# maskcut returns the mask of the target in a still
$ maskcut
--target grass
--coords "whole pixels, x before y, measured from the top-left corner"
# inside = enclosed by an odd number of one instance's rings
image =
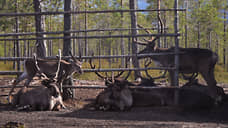
[[[214,73],[215,75],[215,79],[216,79],[218,83],[228,83],[228,72],[227,72],[225,68],[224,70],[224,66],[220,65],[216,65]]]
[[[5,62],[0,62],[0,71],[9,71],[13,70],[13,62],[11,61],[7,61],[4,63]]]
[[[218,83],[228,83],[228,74],[222,65],[218,64],[217,64],[215,68],[215,79],[216,79]],[[98,69],[99,67],[99,62],[100,64],[100,68],[116,68],[120,68],[120,62],[111,63],[111,64],[106,60],[101,60],[101,62],[97,61],[99,60],[94,60],[94,62],[92,62],[96,65],[96,69]],[[94,74],[96,73],[91,72],[87,73],[83,73],[82,75],[75,74],[74,77],[81,80],[96,80],[101,79]],[[9,63],[9,61],[5,63],[4,62],[0,62],[0,71],[14,71],[13,67],[13,63],[11,60]],[[159,70],[150,70],[148,71],[151,76],[154,77],[160,76],[163,73]],[[84,70],[85,69],[90,69],[90,66],[88,62],[84,62],[82,66]],[[134,72],[131,72],[130,76],[129,76],[128,80],[134,80]],[[142,72],[142,76],[146,76],[145,72],[143,70]],[[203,79],[202,76],[199,75],[198,79],[202,80]],[[121,76],[125,76],[129,73],[127,72],[123,72],[125,73]],[[106,76],[107,75],[104,73],[102,72],[99,73],[103,75],[104,76]],[[17,77],[15,76],[10,76],[6,75],[8,76],[3,76],[6,77]],[[180,78],[180,82],[184,82],[184,80]],[[110,72],[108,73],[107,74],[109,76],[111,76],[111,72]],[[155,67],[154,66],[153,62],[150,66],[153,67],[151,66]],[[144,67],[142,63],[140,66],[140,67]],[[166,75],[168,79],[168,72]],[[113,73],[116,75],[117,72]]]

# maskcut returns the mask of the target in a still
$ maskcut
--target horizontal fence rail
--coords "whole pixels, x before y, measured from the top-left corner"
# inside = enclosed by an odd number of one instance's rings
[[[110,35],[94,36],[76,36],[62,37],[64,36],[60,37],[45,37],[41,38],[37,37],[31,38],[10,38],[0,39],[0,41],[7,41],[22,40],[44,40],[59,39],[86,39],[101,38],[124,38],[137,37],[141,37],[156,36],[160,36],[160,37],[164,36],[168,36],[173,37],[180,36],[180,34],[169,33],[167,34],[146,34],[130,35]]]
[[[39,12],[29,13],[0,13],[0,17],[5,16],[27,16],[42,15],[56,15],[71,14],[75,14],[88,13],[86,14],[95,13],[106,13],[121,12],[119,13],[124,12],[143,12],[158,11],[186,11],[186,9],[128,9],[124,10],[123,9],[119,10],[96,10],[80,11],[73,11],[57,12],[43,12],[37,13]]]
[[[64,85],[63,88],[76,88],[91,89],[89,88],[98,89],[104,89],[108,87],[104,85]],[[153,89],[161,88],[163,87],[153,86],[128,86],[131,88],[138,88]],[[0,88],[10,88],[13,86],[9,85],[2,85],[4,86],[0,86]],[[31,85],[27,87],[34,88],[39,86],[41,85]],[[24,87],[23,85],[18,85],[14,88],[19,88]],[[171,86],[168,88],[178,88],[180,87]]]
[[[89,56],[84,56],[78,57],[80,56],[74,56],[75,58],[80,59],[104,59],[119,58],[137,57],[148,57],[152,56],[165,55],[171,55],[176,53],[171,52],[167,52],[165,53],[156,53],[140,54],[124,55],[105,55]],[[32,57],[0,57],[0,61],[19,61],[35,59]],[[50,57],[46,57],[42,59],[52,60],[55,60],[59,58],[57,58],[52,56]],[[63,56],[60,58],[65,59],[69,59],[72,57],[70,56]],[[180,52],[180,54],[185,54],[182,52]]]
[[[83,72],[113,72],[128,71],[138,71],[141,70],[139,71],[153,70],[151,69],[156,70],[175,70],[175,68],[171,67],[150,67],[146,68],[118,68],[102,69],[82,69]],[[19,75],[23,73],[24,72],[18,71],[0,71],[0,75]]]
[[[109,72],[130,71],[136,71],[157,70],[175,70],[175,68],[173,67],[149,67],[145,68],[120,68],[102,69],[83,69],[83,72]],[[109,55],[91,56],[84,56],[80,57],[78,56],[74,56],[75,58],[80,59],[103,59],[120,58],[138,57],[150,57],[150,56],[174,54],[173,52],[168,52],[166,53],[154,53],[144,54],[126,55],[115,55],[109,56]],[[0,57],[0,61],[16,61],[31,60],[35,58],[31,57]],[[0,71],[0,75],[19,75],[23,73],[19,71]],[[43,59],[54,60],[58,59],[55,57],[47,57]],[[62,59],[69,59],[72,57],[68,56],[63,56]]]
[[[23,36],[30,35],[28,36],[39,34],[60,34],[73,33],[88,32],[106,31],[122,31],[137,30],[156,30],[159,28],[109,28],[107,29],[95,29],[79,30],[64,31],[48,32],[31,32],[15,33],[8,33],[0,34],[0,37],[15,36]],[[169,28],[163,28],[166,30]]]
[[[107,88],[107,86],[101,85],[75,85],[77,86],[73,85],[74,86],[70,85],[64,85],[63,88],[82,88],[87,89],[87,88],[102,89]],[[0,88],[10,88],[13,86],[11,85],[4,85],[0,86]],[[38,86],[41,86],[39,85],[31,85],[27,87],[34,88]],[[24,85],[18,85],[14,88],[20,88],[24,87]],[[7,94],[6,96],[8,96]]]

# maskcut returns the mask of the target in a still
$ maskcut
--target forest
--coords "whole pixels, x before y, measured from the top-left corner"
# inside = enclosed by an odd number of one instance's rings
[[[64,37],[64,17],[63,12],[66,4],[64,0],[0,0],[0,57],[31,57],[37,49],[36,41],[34,38],[40,36],[45,39],[43,42],[45,49],[42,56],[55,56],[59,49],[64,49],[63,43],[64,39],[59,37]],[[130,10],[130,5],[129,0],[71,0],[70,7],[70,11],[75,12],[71,14],[70,28],[68,32],[72,38],[70,42],[72,46],[72,51],[74,55],[80,56],[99,55],[128,55],[133,53],[131,46],[132,41],[131,38],[112,38],[112,36],[119,35],[131,35],[131,16],[129,11],[114,11],[117,10]],[[219,55],[219,71],[228,71],[228,46],[227,42],[228,38],[227,28],[228,6],[227,0],[179,0],[178,5],[179,25],[179,47],[188,47],[205,48],[210,49]],[[157,11],[145,11],[145,9],[151,10],[159,8],[161,9],[171,9],[168,11],[160,11],[161,19],[164,26],[164,33],[174,33],[174,19],[175,15],[173,10],[174,6],[174,0],[136,0],[136,9],[143,10],[136,12],[137,23],[143,26],[152,33],[159,33],[159,22],[157,16]],[[174,38],[170,37],[162,36],[157,44],[160,47],[170,47],[175,45]],[[37,19],[31,14],[37,12],[42,12],[40,16],[40,30],[37,34]],[[110,68],[115,63],[121,63],[116,59],[110,59],[107,64]],[[16,64],[10,66],[3,63],[0,70],[5,70],[10,67],[11,71]],[[103,11],[108,9],[111,13],[95,13],[92,11]],[[147,34],[142,30],[138,30],[138,34]],[[139,45],[137,51],[144,47]],[[143,40],[143,37],[138,37],[138,40]],[[107,36],[107,38],[99,38],[102,36]],[[20,15],[12,15],[15,13],[22,14]],[[86,12],[84,13],[76,13],[78,12]],[[98,37],[96,38],[88,38],[90,37]]]

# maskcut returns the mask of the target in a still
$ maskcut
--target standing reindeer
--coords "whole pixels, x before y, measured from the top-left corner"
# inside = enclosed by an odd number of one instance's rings
[[[11,95],[14,90],[15,86],[21,81],[25,79],[27,79],[25,82],[24,86],[29,86],[29,84],[33,79],[34,76],[39,72],[43,73],[44,74],[49,78],[51,78],[55,77],[58,66],[58,60],[36,59],[38,60],[32,59],[34,60],[25,60],[24,65],[24,71],[13,83],[13,87],[12,87],[10,92],[9,93],[9,98],[8,96],[9,102],[10,104],[11,100]],[[60,60],[60,64],[59,71],[57,78],[57,82],[60,87],[59,86],[61,93],[62,91],[62,81],[71,75],[76,72],[81,74],[82,73],[81,66],[81,62],[74,58],[71,52],[70,53],[72,60],[68,61],[70,62],[64,60]],[[38,68],[39,66],[39,70]]]
[[[208,85],[212,85],[213,87],[217,83],[214,77],[214,67],[218,60],[218,55],[210,50],[206,49],[198,48],[179,48],[180,53],[179,58],[179,72],[184,74],[197,73],[199,72],[203,77],[207,83]],[[145,48],[139,52],[138,53],[138,54],[155,53],[169,53],[174,52],[174,47],[168,48],[160,48],[156,47],[155,42],[159,37],[155,37],[154,39],[148,40],[144,39],[147,43]],[[174,67],[174,56],[173,54],[169,54],[167,55],[159,55],[151,56],[150,58],[158,64],[165,67]],[[168,70],[170,74],[171,80],[171,85],[173,85],[174,81],[174,71],[170,70]],[[142,42],[138,41],[137,40],[138,44],[143,44]],[[143,57],[139,57],[140,60]]]
[[[218,55],[210,50],[206,49],[198,48],[179,48],[179,53],[180,51],[179,58],[179,73],[185,74],[196,73],[200,73],[203,77],[207,84],[211,88],[212,94],[213,96],[217,96],[224,92],[223,91],[222,89],[216,86],[217,83],[214,76],[214,69],[216,64],[218,60]],[[159,37],[158,36],[149,40],[143,39],[147,42],[136,41],[136,43],[145,45],[146,47],[137,54],[156,53],[169,53],[173,52],[174,53],[175,48],[174,47],[168,48],[160,48],[156,47],[155,42]],[[168,67],[174,67],[174,54],[169,54],[167,55],[158,55],[150,56],[150,58],[161,66]],[[168,70],[171,80],[171,85],[174,85],[174,79],[175,75],[173,70]],[[138,25],[139,27],[143,28],[142,26]],[[147,31],[145,32],[149,33],[151,32]],[[139,57],[140,60],[143,57]]]

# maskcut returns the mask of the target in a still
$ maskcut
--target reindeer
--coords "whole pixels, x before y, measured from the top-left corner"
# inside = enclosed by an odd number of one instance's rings
[[[17,110],[33,110],[31,111],[42,110],[40,111],[47,110],[51,111],[54,110],[60,110],[61,108],[65,108],[64,104],[63,103],[61,94],[56,82],[55,82],[48,80],[43,80],[42,83],[43,86],[37,87],[31,90],[30,90],[25,86],[15,95],[14,95],[12,104],[17,107]]]
[[[214,98],[210,96],[210,92],[207,90],[211,89],[207,86],[201,85],[197,83],[193,83],[191,86],[183,86],[179,88],[177,87],[171,87],[155,88],[157,87],[151,88],[144,88],[136,86],[128,86],[132,84],[131,83],[127,81],[121,81],[115,80],[115,82],[110,85],[104,90],[96,97],[95,106],[96,110],[102,110],[106,111],[111,110],[127,110],[133,107],[143,107],[166,106],[174,106],[179,108],[182,110],[200,110],[211,109],[218,106],[223,104],[218,103]],[[177,97],[177,102],[175,99],[176,95]]]
[[[15,86],[21,81],[25,79],[27,79],[25,82],[24,86],[29,86],[29,84],[33,79],[33,78],[38,72],[42,72],[44,74],[49,78],[51,78],[55,77],[55,72],[57,71],[58,65],[58,61],[56,60],[38,59],[34,59],[32,60],[25,60],[24,63],[24,72],[13,82],[13,86],[10,90],[8,100],[9,98],[9,104],[11,101],[11,95],[14,90]],[[81,64],[81,62],[74,58],[71,52],[70,53],[72,60],[68,61],[70,62],[64,60],[60,60],[60,64],[59,62],[60,67],[59,72],[57,78],[57,82],[60,87],[59,86],[61,93],[62,91],[62,81],[71,75],[76,72],[80,74],[82,73]],[[38,68],[39,66],[39,70]]]
[[[133,86],[132,85],[134,84],[132,84],[126,80],[129,76],[131,72],[130,70],[125,78],[120,78],[120,76],[125,72],[123,71],[119,72],[116,76],[112,71],[112,76],[110,77],[109,78],[106,72],[106,76],[104,76],[97,71],[95,71],[95,74],[99,77],[105,81],[105,86],[106,84],[107,88],[99,94],[96,98],[95,105],[95,109],[100,110],[106,111],[109,110],[120,110],[122,111],[127,109],[131,107],[132,103],[132,97],[129,89],[128,88],[129,85]],[[92,64],[92,59],[90,59],[89,62],[91,69],[95,69],[96,67],[96,66]],[[127,67],[127,62],[125,66]]]
[[[33,110],[31,111],[39,110],[43,111],[44,110],[60,110],[61,108],[65,108],[64,104],[63,103],[62,98],[58,85],[57,79],[60,69],[60,67],[61,59],[59,59],[58,65],[55,77],[53,78],[49,78],[43,73],[40,74],[44,77],[44,78],[41,83],[45,86],[36,87],[35,89],[29,90],[28,90],[27,86],[24,86],[21,90],[20,89],[16,95],[14,95],[13,101],[13,105],[17,107],[18,110]],[[37,64],[37,62],[35,62],[36,66],[38,70],[40,69]]]
[[[127,81],[126,80],[122,80],[118,81],[116,78],[114,83],[109,83],[108,88],[107,88],[103,91],[96,97],[95,106],[96,109],[99,110],[107,111],[108,110],[118,110],[122,111],[130,109],[133,103],[133,98],[131,92],[128,87],[129,86]]]
[[[211,93],[213,96],[217,96],[223,93],[221,89],[216,86],[217,83],[214,76],[214,69],[216,64],[218,60],[218,55],[212,51],[208,49],[198,48],[179,48],[179,53],[180,51],[179,58],[179,73],[186,74],[193,74],[195,73],[197,75],[192,75],[194,79],[200,72],[207,84],[211,89]],[[155,42],[159,37],[158,36],[154,38],[150,38],[152,39],[150,40],[143,39],[147,42],[145,43],[141,41],[136,41],[136,43],[145,45],[146,47],[142,50],[138,52],[138,54],[155,53],[169,53],[174,52],[175,48],[174,47],[168,48],[160,48],[156,47]],[[167,55],[158,55],[150,56],[151,59],[155,62],[161,66],[168,67],[174,67],[174,54],[169,54]],[[175,75],[173,70],[168,70],[171,80],[171,85],[174,85],[174,79]],[[143,28],[142,26],[138,25],[139,27]],[[149,33],[149,30],[145,32]],[[139,57],[140,60],[143,57]]]

